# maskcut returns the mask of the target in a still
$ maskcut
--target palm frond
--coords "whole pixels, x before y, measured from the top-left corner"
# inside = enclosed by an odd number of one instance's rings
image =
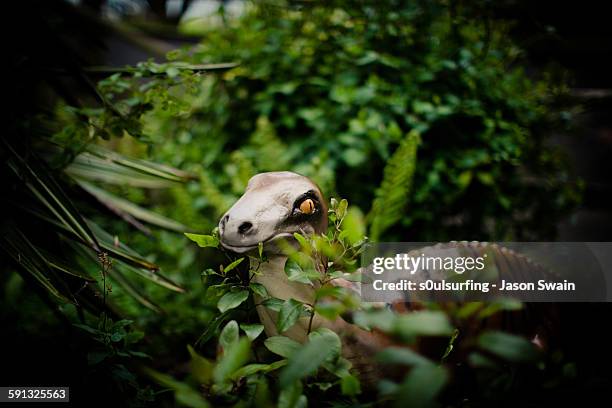
[[[102,182],[115,185],[148,188],[166,188],[176,185],[177,181],[159,177],[124,166],[115,162],[106,160],[88,153],[83,153],[78,155],[75,159],[65,170],[66,174],[76,179]]]
[[[149,309],[158,313],[162,313],[162,309],[144,294],[131,280],[126,277],[126,265],[120,261],[112,262],[112,266],[107,270],[108,276],[138,302]],[[72,242],[67,245],[72,247],[75,253],[79,253],[90,268],[95,267],[99,262],[95,255],[84,247]]]
[[[8,166],[15,174],[27,187],[37,200],[47,208],[55,217],[60,222],[68,228],[82,240],[96,250],[99,251],[99,245],[95,237],[82,217],[60,186],[49,172],[44,171],[41,167],[43,162],[31,153],[30,160],[26,162],[9,144],[5,143],[6,150],[12,154],[7,163]]]
[[[194,73],[204,73],[210,71],[219,71],[231,69],[237,67],[240,63],[232,62],[228,62],[226,63],[202,64],[174,64],[178,68],[190,71]],[[120,74],[131,74],[139,71],[135,67],[130,67],[90,66],[92,67],[84,67],[83,70],[88,73],[93,74],[97,74],[106,76],[119,73]],[[156,75],[165,75],[165,72],[160,72]]]
[[[110,256],[125,263],[125,269],[141,276],[161,286],[177,292],[184,292],[184,289],[169,279],[159,273],[159,267],[155,264],[144,259],[135,251],[123,243],[118,241],[112,236],[92,221],[88,221],[88,223],[98,238],[103,249],[108,252]]]
[[[52,275],[48,264],[35,247],[26,237],[24,234],[15,228],[5,228],[2,232],[2,236],[0,239],[0,248],[11,257],[17,266],[19,271],[28,275],[49,293],[54,296],[57,300],[67,303],[71,301],[52,279],[50,275]]]
[[[197,176],[191,173],[158,163],[140,159],[130,158],[97,145],[90,145],[87,150],[90,154],[98,157],[106,161],[109,161],[142,172],[142,173],[177,182],[185,182],[190,180],[197,179]]]
[[[110,277],[114,280],[130,295],[141,304],[151,310],[157,313],[161,313],[163,311],[160,306],[156,304],[140,291],[137,286],[128,280],[121,271],[120,269],[116,268],[112,268],[109,272]]]
[[[99,226],[88,219],[87,224],[91,228],[99,242],[102,251],[107,253],[121,264],[124,269],[168,289],[178,292],[184,292],[183,288],[168,278],[159,273],[159,267],[155,264],[144,259],[135,251],[123,243],[117,240],[110,234]],[[77,236],[63,224],[58,222],[41,211],[28,207],[22,207],[21,209],[29,214],[34,216],[43,221],[70,240],[82,245],[86,246],[84,242],[79,240]]]
[[[116,196],[83,180],[77,180],[78,185],[93,196],[99,201],[114,212],[123,215],[128,215],[145,222],[167,229],[180,232],[188,230],[188,228],[180,223],[171,219],[141,207],[129,201]]]

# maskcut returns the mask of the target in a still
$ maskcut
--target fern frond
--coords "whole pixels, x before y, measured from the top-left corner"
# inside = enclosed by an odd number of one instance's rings
[[[409,200],[416,163],[417,153],[417,147],[420,139],[418,133],[413,129],[401,142],[397,149],[389,159],[384,169],[384,174],[382,182],[376,193],[376,197],[373,202],[368,218],[370,226],[370,237],[374,240],[378,240],[385,230],[397,223],[401,218],[404,213],[404,210]]]

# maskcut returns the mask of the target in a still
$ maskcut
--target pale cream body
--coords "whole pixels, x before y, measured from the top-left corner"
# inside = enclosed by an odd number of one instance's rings
[[[251,258],[251,270],[258,270],[252,281],[263,285],[271,297],[283,300],[294,299],[303,303],[312,305],[315,298],[315,289],[313,285],[290,281],[285,273],[284,268],[287,257],[280,255],[271,255],[266,263]],[[278,333],[276,325],[278,313],[260,304],[263,299],[256,295],[257,311],[267,336],[275,336],[281,334],[303,343],[307,338],[311,317],[301,317],[295,325],[283,333]],[[315,314],[310,329],[315,330],[320,327],[326,327],[336,331],[340,329],[347,323],[339,319],[332,322]]]

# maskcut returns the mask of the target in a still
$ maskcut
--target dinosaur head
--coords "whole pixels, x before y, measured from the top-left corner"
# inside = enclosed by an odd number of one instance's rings
[[[307,177],[291,172],[270,172],[257,174],[250,179],[243,195],[220,220],[219,227],[221,243],[225,248],[238,253],[243,253],[257,248],[259,243],[269,244],[279,239],[293,239],[293,234],[297,232],[303,234],[324,233],[327,229],[327,206],[320,190],[316,184]]]

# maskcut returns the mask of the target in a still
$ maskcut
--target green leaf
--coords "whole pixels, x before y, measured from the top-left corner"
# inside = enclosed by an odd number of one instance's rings
[[[352,167],[356,167],[362,164],[367,158],[364,152],[358,149],[349,147],[342,152],[341,156],[348,166]]]
[[[249,376],[259,372],[265,371],[269,368],[269,364],[259,364],[250,364],[242,367],[237,370],[230,376],[233,381],[240,378]]]
[[[298,380],[296,382],[285,387],[281,389],[278,400],[277,408],[307,408],[307,401],[306,396],[302,394],[303,390],[302,384]]]
[[[346,215],[342,223],[342,231],[351,245],[358,243],[363,240],[366,233],[365,221],[363,214],[359,208],[355,206],[351,206],[348,210]]]
[[[223,272],[226,273],[227,273],[237,267],[237,266],[246,258],[242,257],[230,263],[230,264],[223,268]]]
[[[438,311],[430,311],[424,310],[398,316],[393,323],[392,331],[406,341],[412,341],[418,336],[450,336],[453,332],[453,327],[451,326],[445,313]]]
[[[275,298],[267,298],[269,299],[265,299],[262,303],[262,305],[271,310],[276,312],[280,312],[280,311],[283,306],[285,302],[281,299]]]
[[[253,341],[263,332],[264,328],[265,327],[261,324],[240,324],[240,328],[245,332],[248,338],[252,341]]]
[[[494,184],[495,180],[492,174],[488,172],[477,172],[477,177],[482,184],[490,186]]]
[[[341,344],[339,337],[329,329],[325,329],[314,335],[309,337],[309,341],[289,357],[287,365],[282,371],[280,375],[280,387],[287,387],[299,380],[314,373],[323,363],[339,355]]]
[[[273,336],[268,338],[264,341],[264,345],[272,352],[283,357],[288,358],[303,346],[300,343],[285,336]]]
[[[492,359],[478,352],[473,352],[468,355],[467,360],[471,366],[478,368],[489,368],[489,369],[497,367],[498,363]]]
[[[335,360],[340,357],[341,351],[341,342],[339,336],[333,331],[327,328],[321,327],[311,332],[308,336],[309,340],[312,340],[316,338],[322,337],[326,337],[326,346],[331,357],[328,361]]]
[[[312,280],[320,277],[319,273],[314,269],[314,267],[304,270],[300,264],[294,260],[288,258],[285,264],[284,270],[287,275],[289,280],[301,283],[308,284],[312,284]]]
[[[204,235],[189,233],[183,233],[187,238],[197,243],[199,247],[211,247],[218,248],[219,244],[219,240],[215,237],[210,235]]]
[[[338,218],[338,219],[342,219],[345,217],[348,206],[348,201],[345,199],[341,199],[336,209],[336,214]]]
[[[228,379],[230,375],[244,365],[248,361],[250,352],[250,341],[245,336],[237,342],[230,344],[228,348],[224,352],[223,356],[216,366],[213,373],[213,377],[216,383],[219,384],[224,382]]]
[[[408,407],[418,408],[431,407],[436,405],[436,398],[448,380],[448,376],[446,370],[442,367],[428,364],[414,367],[409,373],[397,390],[395,397],[395,406],[399,408]]]
[[[378,353],[376,357],[378,361],[384,364],[402,364],[412,366],[427,364],[433,364],[433,362],[425,357],[410,349],[405,347],[388,347]]]
[[[279,333],[283,333],[290,328],[296,323],[304,309],[304,305],[300,302],[292,298],[285,301],[282,306],[279,312],[277,323],[277,328]]]
[[[208,323],[205,330],[196,341],[196,345],[200,345],[205,343],[209,341],[216,333],[216,332],[223,322],[226,321],[231,314],[231,310],[219,315],[215,317],[212,322]]]
[[[478,314],[478,319],[484,319],[493,315],[501,311],[514,311],[519,310],[523,308],[523,304],[519,301],[514,299],[501,299],[494,302],[487,304]]]
[[[497,331],[489,331],[480,335],[477,342],[479,347],[505,360],[512,362],[527,362],[536,360],[539,354],[535,346],[528,340],[522,337]]]
[[[336,301],[320,301],[316,303],[315,310],[319,315],[329,320],[334,320],[340,316],[347,308],[340,302]]]
[[[309,246],[308,242],[304,236],[298,233],[294,233],[293,235],[294,237],[298,242],[302,248],[309,248]]]
[[[286,264],[285,262],[284,271],[290,279],[293,276],[297,276],[301,274],[303,271],[301,267],[295,260],[291,259],[287,259]],[[308,283],[310,282],[306,282],[304,283]]]
[[[323,363],[322,367],[332,374],[339,378],[342,378],[346,376],[350,375],[350,370],[352,366],[351,362],[343,357],[339,357],[336,361],[328,361]]]
[[[233,309],[237,307],[241,304],[248,298],[249,294],[249,290],[240,290],[233,292],[229,292],[222,296],[217,303],[217,307],[222,313],[228,310]]]
[[[228,348],[232,344],[239,340],[239,334],[238,323],[234,320],[229,321],[222,330],[219,337],[219,343],[224,350]]]
[[[176,380],[170,376],[159,372],[147,367],[142,367],[141,371],[157,383],[174,391],[176,400],[181,404],[191,408],[208,408],[209,406],[208,402],[204,399],[200,393],[184,383]]]
[[[269,296],[267,291],[264,285],[257,283],[251,283],[249,286],[253,293],[263,298],[267,298]]]
[[[204,384],[209,384],[212,380],[212,376],[214,364],[207,359],[203,357],[196,352],[191,345],[187,345],[188,351],[191,357],[191,373],[199,383]]]
[[[280,360],[270,364],[251,364],[241,367],[230,376],[231,379],[236,380],[240,378],[245,377],[261,372],[265,373],[273,371],[278,369],[286,365],[286,360]]]
[[[395,321],[397,317],[393,312],[387,309],[380,310],[360,311],[355,313],[354,320],[357,325],[370,329],[371,328],[377,328],[385,332],[391,332]]]
[[[348,375],[341,378],[341,391],[343,395],[354,396],[361,393],[361,386],[359,381],[354,375]]]

